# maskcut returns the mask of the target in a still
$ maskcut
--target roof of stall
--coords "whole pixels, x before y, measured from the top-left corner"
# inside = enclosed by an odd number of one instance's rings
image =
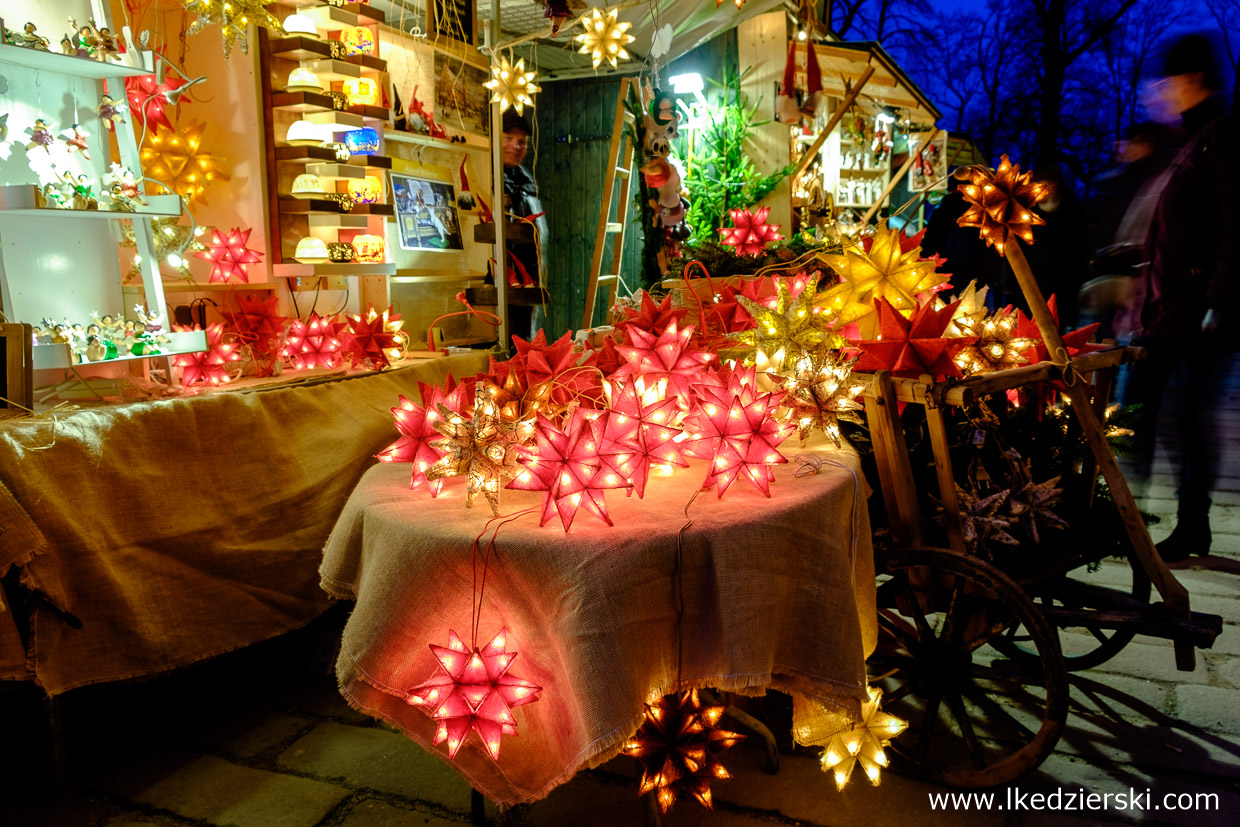
[[[875,70],[861,94],[862,106],[866,106],[867,98],[871,109],[887,105],[906,111],[912,123],[932,124],[943,115],[915,83],[909,78],[890,55],[877,42],[839,42],[816,44],[824,91],[829,95],[840,97],[846,95],[845,82],[851,87],[870,65]]]

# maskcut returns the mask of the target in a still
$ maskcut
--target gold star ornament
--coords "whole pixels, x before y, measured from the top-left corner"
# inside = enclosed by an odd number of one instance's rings
[[[203,204],[207,203],[204,195],[206,187],[218,180],[228,181],[230,177],[218,169],[221,159],[205,151],[202,145],[202,135],[206,124],[196,122],[176,133],[159,130],[148,131],[139,154],[146,176],[167,186],[187,201],[195,200]]]
[[[797,361],[790,376],[779,376],[773,381],[787,393],[781,405],[788,413],[788,422],[797,426],[802,444],[816,428],[825,433],[837,447],[841,447],[839,419],[860,423],[860,418],[855,412],[863,407],[856,399],[865,389],[866,383],[853,379],[851,372],[857,358],[846,359],[840,351],[822,349],[819,353],[804,356]]]
[[[1003,155],[998,169],[993,171],[978,166],[965,169],[966,179],[960,190],[969,208],[958,220],[959,226],[978,228],[984,241],[1001,252],[1013,235],[1028,243],[1033,242],[1032,227],[1046,224],[1033,208],[1046,194],[1041,184],[1030,183],[1030,173],[1021,173],[1019,165],[1012,164],[1007,155]]]
[[[482,85],[492,92],[491,103],[500,103],[502,112],[512,106],[520,115],[526,105],[533,107],[532,95],[542,90],[533,81],[536,75],[534,70],[526,71],[523,58],[519,59],[514,66],[506,57],[501,56],[497,63],[492,63],[492,78]]]
[[[907,728],[907,723],[899,718],[881,711],[881,690],[871,685],[868,689],[868,699],[862,703],[861,721],[853,724],[851,728],[835,736],[823,752],[821,758],[822,771],[832,773],[838,789],[842,790],[847,783],[854,768],[859,765],[874,786],[880,783],[880,769],[887,768],[889,761],[883,748],[889,745],[891,739],[897,736]]]
[[[954,360],[965,377],[1012,368],[1027,363],[1022,353],[1036,345],[1033,339],[1016,336],[1018,318],[1014,312],[1002,308],[989,317],[979,317],[971,315],[953,317],[953,323],[963,331],[962,336],[975,337],[978,341],[958,352]]]
[[[259,27],[279,32],[283,31],[281,24],[266,8],[276,0],[182,0],[185,11],[197,15],[188,29],[188,34],[195,34],[212,24],[220,24],[222,31],[224,52],[226,57],[230,55],[234,44],[238,44],[243,53],[248,53],[248,27],[252,23]]]
[[[628,22],[617,22],[617,9],[613,8],[605,14],[597,7],[582,16],[580,21],[583,32],[575,38],[581,45],[579,53],[592,55],[593,68],[597,69],[605,59],[615,68],[618,60],[626,60],[630,57],[624,46],[634,41],[635,37],[627,33],[632,24]]]
[[[751,330],[729,333],[728,338],[751,346],[767,354],[776,370],[787,370],[806,354],[812,353],[823,347],[837,347],[843,343],[843,339],[830,330],[830,323],[825,314],[816,311],[817,276],[807,281],[801,293],[793,299],[789,285],[783,280],[778,280],[775,300],[771,306],[738,295],[736,299],[754,319],[755,327]],[[745,364],[755,364],[755,356],[750,353]]]

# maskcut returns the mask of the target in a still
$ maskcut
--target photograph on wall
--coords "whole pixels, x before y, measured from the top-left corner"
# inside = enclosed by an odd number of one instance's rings
[[[434,111],[436,122],[442,126],[483,135],[489,135],[489,92],[483,85],[489,76],[486,70],[436,52],[434,62]]]
[[[928,133],[910,136],[910,149],[915,154],[909,174],[909,189],[913,192],[923,192],[929,190],[945,192],[947,188],[948,160],[947,155],[947,133],[941,130],[932,142],[927,143]]]
[[[392,173],[390,176],[401,248],[407,250],[462,250],[463,246],[456,204],[456,194],[453,186],[449,183],[428,180]]]

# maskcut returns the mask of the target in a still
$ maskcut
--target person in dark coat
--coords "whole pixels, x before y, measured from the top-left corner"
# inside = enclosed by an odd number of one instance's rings
[[[506,268],[510,285],[515,287],[540,285],[540,262],[546,239],[548,227],[536,182],[531,173],[524,165],[532,129],[528,120],[510,108],[503,113],[502,127],[503,135],[502,157],[504,168],[504,189],[507,202],[506,211],[511,217],[532,219],[537,232],[537,241],[508,241],[507,248],[512,257]],[[508,304],[509,335],[517,335],[528,340],[532,338],[544,320],[541,305],[521,304]]]
[[[1031,270],[1045,299],[1055,295],[1061,332],[1075,328],[1077,319],[1077,294],[1087,279],[1089,255],[1087,221],[1083,204],[1067,183],[1058,162],[1038,166],[1032,172],[1031,181],[1042,184],[1045,195],[1033,209],[1045,223],[1032,227],[1033,242],[1023,248]],[[1011,270],[1004,259],[1004,300],[1028,313],[1028,306]]]
[[[1185,559],[1190,553],[1208,554],[1212,538],[1208,516],[1218,467],[1215,416],[1235,349],[1235,331],[1226,328],[1240,319],[1237,306],[1240,296],[1240,208],[1236,199],[1240,188],[1240,120],[1228,113],[1223,65],[1209,35],[1194,34],[1180,37],[1165,50],[1157,90],[1165,102],[1181,114],[1183,145],[1164,174],[1165,180],[1148,234],[1150,261],[1141,277],[1140,334],[1137,343],[1146,349],[1146,359],[1135,364],[1124,401],[1143,404],[1144,416],[1135,430],[1138,448],[1134,472],[1139,479],[1148,476],[1154,451],[1156,418],[1173,373],[1180,367],[1182,380],[1175,391],[1182,455],[1179,465],[1177,521],[1173,534],[1157,546],[1165,561]]]
[[[995,293],[1000,271],[1000,257],[990,250],[974,228],[962,228],[956,223],[968,207],[959,188],[961,181],[953,176],[949,180],[949,191],[930,215],[921,244],[921,249],[924,256],[937,255],[947,260],[940,270],[952,274],[952,283],[960,287],[967,285],[969,281],[975,281],[978,289],[990,287],[987,303],[993,309],[998,298]]]

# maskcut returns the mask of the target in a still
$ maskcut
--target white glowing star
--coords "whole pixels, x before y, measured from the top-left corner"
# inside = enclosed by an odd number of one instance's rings
[[[608,60],[614,69],[617,65],[617,61],[630,58],[624,46],[634,41],[634,37],[627,33],[632,24],[628,22],[617,22],[617,9],[613,8],[605,14],[597,7],[582,16],[581,21],[583,32],[575,38],[581,45],[579,53],[592,55],[593,68],[598,68],[603,60]]]

